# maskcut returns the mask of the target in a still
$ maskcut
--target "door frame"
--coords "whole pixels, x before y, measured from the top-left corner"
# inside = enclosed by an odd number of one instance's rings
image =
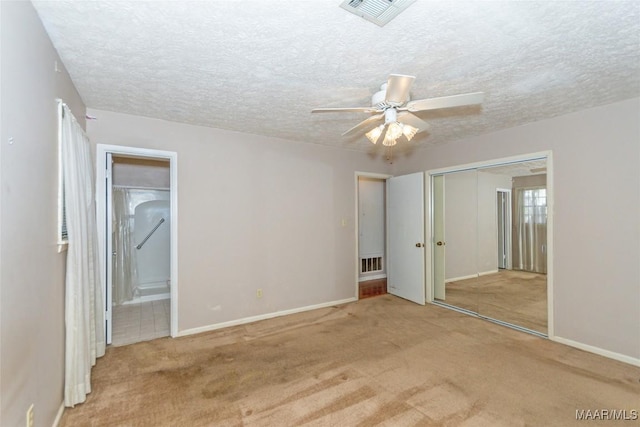
[[[386,181],[389,178],[393,177],[393,175],[386,174],[363,172],[357,171],[354,173],[355,207],[354,225],[355,241],[355,298],[359,300],[359,278],[360,274],[359,255],[359,197],[358,182],[360,177],[365,178],[381,179]],[[388,259],[388,247],[387,243],[388,239],[388,227],[385,226],[385,271],[387,266],[386,263]],[[385,218],[386,216],[386,210],[387,198],[385,195]],[[343,219],[343,226],[346,225]]]
[[[503,188],[496,188],[496,198],[498,193],[506,193],[506,201],[508,208],[506,211],[506,216],[504,219],[505,227],[508,232],[508,238],[505,239],[506,243],[505,247],[506,257],[506,265],[505,269],[510,270],[513,268],[512,263],[512,201],[512,190]]]
[[[159,150],[125,146],[102,144],[97,144],[96,149],[96,209],[101,278],[106,279],[107,273],[107,200],[108,189],[106,183],[108,178],[105,163],[108,154],[130,157],[168,160],[170,167],[170,209],[171,213],[170,244],[171,271],[170,276],[170,304],[171,308],[170,321],[170,335],[175,338],[178,334],[178,206],[178,169],[177,152]],[[102,290],[105,303],[105,323],[104,327],[105,339],[107,335],[107,321],[110,326],[112,321],[110,306],[112,302],[111,292],[107,292],[108,283],[104,283]]]
[[[428,181],[425,187],[425,223],[426,239],[425,264],[428,268],[428,274],[426,274],[427,303],[438,304],[434,302],[433,287],[433,246],[434,242],[433,235],[433,202],[431,197],[433,181],[433,175],[439,175],[473,169],[483,168],[533,160],[546,159],[547,175],[547,293],[547,338],[555,340],[554,323],[554,265],[554,250],[553,246],[554,238],[553,228],[554,222],[554,183],[552,150],[544,151],[495,159],[435,169],[425,171],[425,177]]]

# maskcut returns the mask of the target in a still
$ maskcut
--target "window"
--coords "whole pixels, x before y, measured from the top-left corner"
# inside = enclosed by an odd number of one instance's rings
[[[547,213],[546,188],[540,188],[538,189],[529,189],[523,190],[522,221],[527,224],[541,224],[546,223]]]

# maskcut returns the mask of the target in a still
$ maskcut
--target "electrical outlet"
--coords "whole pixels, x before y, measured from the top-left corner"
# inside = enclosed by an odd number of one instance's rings
[[[256,298],[260,299],[261,297],[262,299],[263,293],[262,289],[257,289],[256,294]]]
[[[31,404],[26,413],[26,427],[33,427],[34,425],[34,404]]]

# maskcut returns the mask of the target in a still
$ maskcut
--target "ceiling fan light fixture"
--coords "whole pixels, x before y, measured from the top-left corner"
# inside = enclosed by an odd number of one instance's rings
[[[372,114],[371,116],[345,132],[343,137],[358,132],[362,132],[370,126],[384,118],[384,124],[369,130],[365,135],[375,145],[382,137],[382,145],[389,147],[396,145],[398,138],[405,137],[407,141],[411,141],[417,133],[428,128],[428,124],[413,113],[471,105],[482,104],[484,97],[484,93],[478,92],[424,99],[411,100],[410,91],[415,77],[401,74],[391,74],[385,83],[381,84],[381,89],[372,96],[371,107],[332,107],[314,108],[311,113],[328,112],[360,112]],[[345,0],[350,6],[357,7],[370,3],[378,2],[400,4],[410,4],[416,0]],[[403,124],[405,118],[414,125]]]
[[[412,126],[403,123],[402,128],[402,132],[403,134],[407,139],[409,142],[414,137],[418,130],[418,129]]]
[[[390,139],[389,132],[387,132],[384,139],[382,143],[384,146],[391,147],[395,145],[396,145],[397,141],[395,140],[397,139],[391,138]]]
[[[384,125],[381,125],[374,128],[370,131],[365,134],[366,137],[374,144],[376,144],[382,134],[383,128],[384,130]]]
[[[386,134],[385,139],[387,138],[395,140],[399,138],[403,133],[402,124],[396,121],[389,124],[388,127]]]

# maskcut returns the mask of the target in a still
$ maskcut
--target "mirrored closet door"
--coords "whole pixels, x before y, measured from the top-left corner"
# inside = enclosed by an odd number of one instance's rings
[[[547,221],[546,158],[486,167],[449,172],[432,176],[433,284],[434,301],[540,334],[547,335]]]

